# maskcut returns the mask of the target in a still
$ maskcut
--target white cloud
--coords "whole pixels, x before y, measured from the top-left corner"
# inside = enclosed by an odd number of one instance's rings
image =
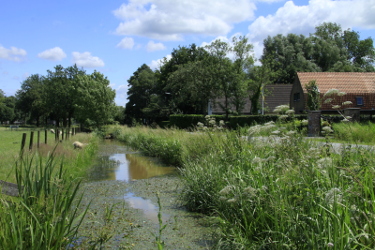
[[[105,65],[103,61],[98,57],[92,56],[90,52],[84,52],[82,53],[78,52],[74,52],[72,53],[73,57],[73,63],[77,64],[78,67],[84,67],[89,68],[102,67]]]
[[[375,0],[310,0],[308,4],[299,6],[292,1],[286,2],[283,7],[279,8],[274,15],[262,16],[258,17],[249,27],[249,37],[254,46],[255,53],[258,58],[262,54],[263,40],[268,36],[274,36],[278,34],[285,35],[289,33],[308,35],[315,32],[315,27],[320,25],[324,22],[334,22],[340,24],[343,30],[354,27],[371,28],[375,28]]]
[[[54,47],[54,48],[46,50],[38,54],[38,57],[44,59],[54,61],[60,61],[66,57],[66,55],[64,51],[59,47]]]
[[[0,58],[12,61],[19,62],[24,60],[27,53],[24,49],[17,48],[12,46],[9,50],[1,45],[0,46]]]
[[[118,43],[116,47],[124,49],[133,49],[135,42],[134,44],[134,39],[130,37],[126,37],[124,38],[119,42],[121,43]]]
[[[127,97],[128,85],[119,85],[116,89],[116,99],[122,100],[123,103],[126,103],[127,101]],[[120,104],[123,105],[125,104]]]
[[[209,0],[203,1],[199,0],[181,1],[175,1],[172,4],[170,0],[132,0],[126,4],[122,4],[118,9],[114,11],[114,15],[123,20],[116,29],[116,33],[122,35],[136,35],[161,40],[181,40],[184,35],[195,34],[201,34],[214,36],[227,34],[232,29],[234,24],[242,22],[246,20],[251,20],[254,16],[255,5],[252,1],[246,0]]]
[[[162,43],[156,43],[153,41],[149,41],[147,45],[146,50],[151,52],[152,51],[165,50],[166,48],[164,44]]]
[[[169,54],[163,58],[155,60],[152,60],[150,64],[149,63],[149,67],[153,70],[160,69],[160,68],[164,63],[165,60],[168,61],[173,57]]]

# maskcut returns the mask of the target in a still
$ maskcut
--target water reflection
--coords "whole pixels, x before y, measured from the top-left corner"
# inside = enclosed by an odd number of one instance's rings
[[[155,205],[153,204],[151,200],[142,198],[143,197],[136,197],[133,193],[129,192],[124,197],[130,206],[135,209],[139,209],[143,211],[145,217],[156,223],[158,223],[158,210],[159,208]],[[170,217],[170,215],[162,213],[162,221],[167,222]]]
[[[98,159],[96,163],[92,169],[89,175],[89,179],[93,181],[100,180],[117,180],[128,181],[140,179],[144,179],[167,174],[174,173],[177,169],[173,167],[166,167],[156,163],[152,158],[142,156],[138,154],[121,152],[122,153],[114,152],[111,153],[107,152],[107,154],[102,154]]]

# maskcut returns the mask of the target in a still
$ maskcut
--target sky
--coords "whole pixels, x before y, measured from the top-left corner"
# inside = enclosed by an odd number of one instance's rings
[[[5,0],[0,3],[0,89],[8,96],[14,95],[21,87],[23,81],[33,74],[45,75],[57,65],[68,67],[75,64],[90,74],[95,70],[100,72],[110,80],[110,85],[116,92],[116,104],[124,107],[127,101],[128,80],[143,63],[156,70],[164,57],[168,58],[173,50],[181,46],[188,46],[194,43],[198,46],[203,46],[217,39],[229,42],[234,35],[245,35],[254,46],[254,55],[257,59],[262,55],[263,39],[280,34],[286,35],[290,33],[308,35],[314,33],[315,27],[325,22],[334,22],[340,25],[343,30],[349,29],[359,32],[361,40],[370,37],[375,38],[375,0],[203,0],[114,0],[104,1],[82,0]]]

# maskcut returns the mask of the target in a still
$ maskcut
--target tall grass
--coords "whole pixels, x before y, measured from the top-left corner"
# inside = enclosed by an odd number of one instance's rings
[[[375,249],[375,194],[374,187],[375,161],[372,148],[343,146],[339,152],[333,151],[329,144],[322,145],[310,140],[305,140],[297,133],[283,131],[277,136],[270,136],[261,140],[253,139],[248,141],[235,132],[194,134],[178,131],[117,128],[117,137],[129,139],[136,147],[156,136],[165,142],[178,141],[181,152],[179,161],[182,165],[181,175],[184,185],[181,198],[188,209],[218,217],[222,235],[218,248],[229,249]]]
[[[20,197],[12,201],[4,197],[0,198],[0,225],[2,229],[0,233],[0,249],[61,249],[66,247],[75,236],[85,214],[86,210],[80,214],[76,213],[82,197],[77,197],[77,191],[81,182],[66,176],[62,161],[59,165],[55,162],[55,158],[52,153],[46,160],[37,156],[25,156],[20,158],[16,166],[16,176]]]
[[[60,143],[43,145],[30,152],[26,150],[20,153],[19,146],[15,148],[9,145],[7,140],[1,142],[0,147],[9,147],[8,155],[3,158],[8,165],[0,165],[2,171],[9,171],[7,180],[16,182],[19,190],[19,197],[10,197],[0,194],[0,249],[60,249],[67,248],[74,239],[78,229],[87,210],[78,210],[82,196],[77,194],[82,179],[95,156],[97,145],[97,138],[83,134],[73,138],[89,144],[82,150],[74,150],[70,140]],[[10,135],[11,141],[21,137],[16,134],[11,134],[6,130],[5,135]],[[19,155],[16,159],[16,151]]]
[[[334,123],[332,126],[335,132],[334,134],[334,138],[337,139],[354,143],[356,143],[375,144],[375,126],[374,124],[369,122],[364,124],[363,123],[353,122],[347,123],[344,122],[340,123]]]

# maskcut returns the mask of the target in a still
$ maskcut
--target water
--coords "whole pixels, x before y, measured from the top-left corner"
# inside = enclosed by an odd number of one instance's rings
[[[124,145],[115,141],[106,140],[100,145],[99,152],[99,156],[97,161],[89,174],[89,181],[109,181],[113,180],[129,182],[168,174],[175,173],[177,168],[173,167],[167,167],[160,164],[156,159],[142,156],[139,154],[130,150]],[[123,197],[132,208],[142,210],[146,218],[151,220],[156,223],[158,223],[158,217],[157,217],[159,208],[151,200],[136,196],[130,189],[129,192]],[[164,221],[168,220],[170,216],[163,213],[162,216]]]
[[[157,162],[157,160],[149,157],[144,157],[130,150],[125,146],[117,142],[105,141],[100,147],[98,160],[89,174],[89,179],[92,181],[115,180],[125,181],[127,182],[135,180],[144,179],[173,173],[177,172],[175,167],[166,167]]]

